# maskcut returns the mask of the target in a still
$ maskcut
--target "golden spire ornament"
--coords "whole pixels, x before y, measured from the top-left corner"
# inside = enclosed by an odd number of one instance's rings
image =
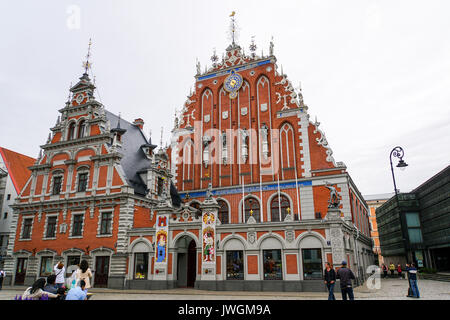
[[[89,62],[91,46],[92,45],[91,38],[89,40],[88,48],[88,52],[86,56],[86,60],[87,61],[83,62],[83,67],[85,70],[85,74],[87,74],[89,68],[90,70],[91,66],[91,63]]]

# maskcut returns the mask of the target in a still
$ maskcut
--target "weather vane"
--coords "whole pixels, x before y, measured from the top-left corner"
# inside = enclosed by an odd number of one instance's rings
[[[91,43],[91,38],[89,39],[88,52],[86,56],[86,60],[83,64],[83,67],[85,68],[85,72],[87,75],[88,69],[92,68],[91,67],[91,63],[89,61],[90,56],[90,52],[92,41]]]
[[[233,47],[234,45],[235,47],[235,42],[237,35],[237,31],[235,17],[235,11],[232,11],[231,15],[230,13],[231,20],[230,29],[230,33]]]

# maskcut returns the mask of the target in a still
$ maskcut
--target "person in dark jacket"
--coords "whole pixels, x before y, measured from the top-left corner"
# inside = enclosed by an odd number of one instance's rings
[[[336,300],[334,294],[334,288],[336,279],[336,275],[335,270],[334,270],[329,262],[327,262],[326,265],[324,272],[323,280],[327,287],[329,293],[328,300]]]
[[[51,275],[47,277],[47,281],[46,285],[43,290],[47,292],[50,292],[54,294],[57,294],[57,290],[58,288],[56,286],[56,275]]]
[[[417,270],[415,267],[414,263],[411,263],[410,267],[407,267],[407,271],[409,282],[412,292],[412,297],[416,298],[420,298],[420,295],[419,290],[417,284]]]
[[[347,300],[347,294],[350,300],[354,300],[353,290],[352,285],[352,279],[356,279],[353,273],[350,269],[347,268],[347,262],[344,260],[341,267],[337,272],[337,274],[336,278],[341,280],[340,281],[340,286],[343,300]]]

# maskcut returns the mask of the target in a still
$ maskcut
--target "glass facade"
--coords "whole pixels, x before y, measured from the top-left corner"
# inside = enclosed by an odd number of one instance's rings
[[[302,249],[303,269],[304,280],[313,279],[322,279],[322,260],[321,249]]]
[[[227,280],[244,280],[244,265],[243,252],[242,250],[238,250],[236,251],[227,251],[226,254],[226,274]]]
[[[409,242],[413,244],[422,243],[423,241],[420,222],[420,217],[418,212],[410,212],[406,213],[406,222],[408,230],[408,232]]]
[[[282,273],[282,258],[280,249],[275,249],[273,250],[263,250],[263,264],[264,276],[264,280],[283,280]]]

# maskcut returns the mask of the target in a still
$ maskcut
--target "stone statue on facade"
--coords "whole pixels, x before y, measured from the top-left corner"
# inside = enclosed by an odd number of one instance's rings
[[[330,184],[327,182],[326,181],[325,187],[330,190],[330,197],[328,203],[328,208],[338,208],[340,204],[339,195],[335,187],[334,187]]]

